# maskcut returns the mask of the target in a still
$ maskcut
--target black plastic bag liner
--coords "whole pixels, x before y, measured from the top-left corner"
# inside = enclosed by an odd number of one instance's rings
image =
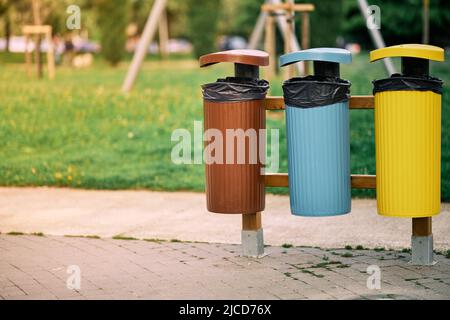
[[[305,77],[293,78],[284,82],[283,87],[284,97],[286,105],[301,108],[307,108],[320,107],[341,102],[345,102],[349,100],[351,83],[349,81],[334,77],[327,77],[314,75]]]
[[[437,78],[426,76],[420,78],[414,77],[407,77],[400,74],[394,74],[389,78],[387,78],[373,81],[374,88],[373,93],[388,91],[430,91],[434,92],[438,94],[442,94],[443,81]]]
[[[219,102],[248,101],[246,100],[258,100],[265,99],[270,84],[265,80],[260,80],[247,78],[228,77],[224,79],[219,79],[214,83],[206,84],[202,86],[203,96],[205,100]]]

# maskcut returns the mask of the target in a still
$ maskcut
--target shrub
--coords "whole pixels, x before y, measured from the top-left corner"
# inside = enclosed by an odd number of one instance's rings
[[[102,54],[109,63],[114,66],[118,64],[122,59],[124,54],[126,37],[126,28],[128,20],[128,0],[118,0],[114,1],[106,0],[97,0],[98,20],[98,24],[101,35],[101,40]]]
[[[216,40],[218,28],[218,22],[220,15],[221,1],[217,0],[213,1],[209,0],[188,0],[188,8],[187,12],[188,18],[188,34],[194,49],[194,53],[196,57],[215,51],[216,47]]]

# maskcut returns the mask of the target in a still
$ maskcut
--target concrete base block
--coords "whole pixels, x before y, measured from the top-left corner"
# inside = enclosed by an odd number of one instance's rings
[[[411,241],[411,255],[412,259],[410,264],[414,265],[427,266],[433,265],[437,262],[434,261],[433,244],[433,236],[431,235],[429,236],[412,236]]]
[[[260,257],[264,255],[264,247],[263,228],[256,230],[242,230],[242,234],[241,238],[242,242],[242,255],[248,257]]]

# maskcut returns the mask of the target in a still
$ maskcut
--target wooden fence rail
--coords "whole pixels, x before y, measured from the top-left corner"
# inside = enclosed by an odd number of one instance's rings
[[[352,174],[351,179],[351,187],[355,189],[376,189],[376,175],[366,175]],[[349,103],[349,109],[374,109],[374,96],[351,96]],[[265,185],[268,187],[288,187],[288,173],[275,173],[271,174],[269,173],[265,175]],[[265,101],[265,106],[266,110],[281,110],[285,109],[285,105],[283,97],[273,96],[268,96]]]

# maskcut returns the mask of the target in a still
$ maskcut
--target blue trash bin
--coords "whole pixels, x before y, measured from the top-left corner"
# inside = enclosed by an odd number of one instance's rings
[[[283,89],[286,108],[286,119],[288,154],[289,183],[291,211],[294,215],[311,217],[343,215],[350,212],[351,208],[350,146],[349,131],[349,105],[350,82],[340,79],[339,63],[351,63],[352,57],[350,52],[346,50],[333,48],[317,48],[286,54],[280,58],[280,65],[284,66],[301,61],[314,61],[314,75],[300,78],[293,78],[284,82]]]

